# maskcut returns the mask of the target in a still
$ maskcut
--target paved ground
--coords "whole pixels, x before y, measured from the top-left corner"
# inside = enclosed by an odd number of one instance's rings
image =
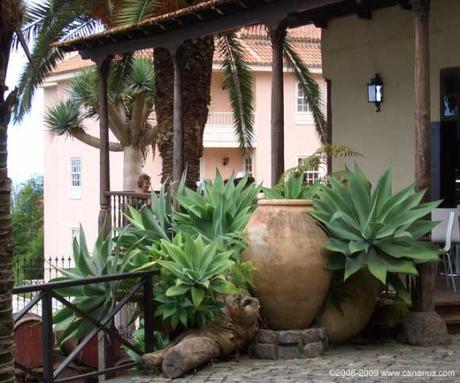
[[[220,362],[210,365],[186,377],[174,380],[174,382],[181,383],[207,382],[212,383],[246,383],[261,382],[265,383],[348,382],[460,382],[460,335],[453,337],[452,345],[444,347],[432,347],[426,348],[412,347],[393,342],[371,345],[349,345],[332,348],[321,358],[286,361],[268,361],[250,360],[245,357],[237,361]],[[171,381],[160,376],[143,376],[139,375],[115,379],[110,383],[162,383]]]

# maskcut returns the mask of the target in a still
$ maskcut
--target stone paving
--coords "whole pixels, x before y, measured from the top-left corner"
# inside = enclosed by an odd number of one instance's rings
[[[332,347],[321,357],[310,359],[306,359],[271,361],[253,360],[243,357],[238,361],[233,360],[211,364],[183,378],[175,379],[174,383],[193,383],[198,382],[221,383],[245,383],[262,382],[266,383],[345,382],[444,382],[451,383],[460,381],[460,334],[452,337],[452,344],[448,346],[436,347],[414,347],[393,342],[389,342],[369,345],[349,345]],[[111,380],[110,383],[162,383],[172,381],[159,376],[151,376],[134,375]],[[436,373],[443,376],[434,376]]]

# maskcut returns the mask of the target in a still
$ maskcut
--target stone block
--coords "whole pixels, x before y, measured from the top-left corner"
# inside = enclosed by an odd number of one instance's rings
[[[303,344],[304,346],[308,344],[318,342],[318,341],[322,342],[325,350],[328,348],[328,339],[327,334],[324,328],[310,328],[312,329],[307,329],[302,331],[302,336]]]
[[[276,344],[278,341],[278,332],[270,330],[265,329],[261,329],[257,332],[256,337],[256,343],[272,344]]]
[[[317,342],[309,343],[304,346],[303,351],[303,355],[308,358],[313,358],[317,357],[322,356],[325,350],[323,343],[324,342],[318,341]]]
[[[451,343],[451,338],[447,330],[446,324],[436,312],[412,312],[403,322],[401,338],[403,342],[418,346],[428,346],[445,345]]]
[[[301,331],[291,330],[287,330],[285,331],[279,331],[278,334],[278,342],[279,344],[288,345],[299,345],[302,341],[302,333]]]
[[[283,360],[299,358],[301,356],[300,349],[298,345],[279,345],[278,348],[278,359],[285,359]]]
[[[277,346],[278,345],[274,344],[254,343],[251,349],[252,356],[258,359],[267,359],[276,360],[277,358]]]

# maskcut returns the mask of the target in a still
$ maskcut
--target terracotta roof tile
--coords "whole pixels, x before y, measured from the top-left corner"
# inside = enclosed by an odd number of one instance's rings
[[[293,45],[298,53],[309,67],[314,68],[321,68],[321,49],[320,44],[321,30],[310,25],[289,30],[288,35],[291,40]],[[248,63],[252,65],[271,65],[271,45],[264,26],[254,26],[245,28],[239,31],[246,54],[245,58]],[[93,63],[89,60],[82,60],[78,54],[71,54],[67,59],[59,63],[53,73],[54,74],[69,72],[91,66]],[[214,57],[214,63],[220,63],[222,59],[217,50]]]

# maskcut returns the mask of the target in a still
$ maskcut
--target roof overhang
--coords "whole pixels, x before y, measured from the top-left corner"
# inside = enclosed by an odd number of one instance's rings
[[[329,20],[339,17],[354,14],[361,18],[371,18],[373,10],[390,6],[399,5],[403,8],[410,8],[410,0],[342,0],[211,0],[178,11],[150,18],[131,26],[114,28],[88,37],[58,42],[53,45],[65,51],[79,51],[82,57],[96,60],[109,56],[121,54],[149,48],[178,46],[187,39],[198,38],[239,29],[244,26],[259,24],[272,25],[278,23],[283,23],[288,27],[296,27],[312,23],[321,27],[326,27]]]

